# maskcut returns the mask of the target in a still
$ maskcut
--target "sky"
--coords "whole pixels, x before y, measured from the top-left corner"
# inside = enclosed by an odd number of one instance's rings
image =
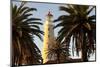
[[[33,12],[33,17],[40,18],[43,20],[41,22],[44,24],[45,23],[46,16],[48,12],[48,11],[52,11],[51,12],[53,15],[53,20],[58,18],[59,16],[67,14],[65,12],[61,11],[59,11],[59,6],[63,5],[65,4],[61,4],[47,3],[39,3],[33,2],[29,2],[25,5],[33,8],[36,8],[38,10]],[[34,41],[35,39],[35,42],[39,48],[41,50],[42,50],[43,44],[43,42],[37,37],[35,37]],[[60,28],[58,28],[54,30],[55,38],[57,36],[57,32],[58,32]],[[20,2],[17,2],[13,1],[14,4],[19,5],[20,5]],[[40,26],[41,30],[44,30],[44,25],[43,26]],[[90,14],[92,15],[96,12],[94,11]],[[90,57],[93,59],[94,57],[95,56]],[[56,24],[55,23],[55,25],[56,25]]]

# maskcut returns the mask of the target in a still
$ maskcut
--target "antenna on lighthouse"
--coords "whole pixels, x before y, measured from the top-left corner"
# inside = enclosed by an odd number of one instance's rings
[[[48,17],[46,17],[48,21],[52,21],[51,20],[53,16],[51,13],[51,11],[49,10],[46,16]]]

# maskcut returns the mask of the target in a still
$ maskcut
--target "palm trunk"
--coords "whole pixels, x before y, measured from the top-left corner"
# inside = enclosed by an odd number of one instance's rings
[[[60,63],[60,53],[58,48],[57,53],[57,63]]]
[[[87,54],[87,50],[83,44],[82,51],[82,58],[83,62],[88,62]]]
[[[83,36],[83,40],[82,49],[82,58],[83,62],[88,62],[87,51],[86,38],[86,34],[84,32]]]

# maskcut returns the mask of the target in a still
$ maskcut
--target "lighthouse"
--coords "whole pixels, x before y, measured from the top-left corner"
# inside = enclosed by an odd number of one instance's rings
[[[50,11],[49,11],[47,15],[46,16],[45,22],[44,25],[44,38],[42,52],[43,64],[55,63],[55,62],[57,58],[57,56],[55,52],[53,51],[56,47],[56,43],[54,35],[54,31],[53,26],[54,28],[53,21],[52,20],[53,16]]]

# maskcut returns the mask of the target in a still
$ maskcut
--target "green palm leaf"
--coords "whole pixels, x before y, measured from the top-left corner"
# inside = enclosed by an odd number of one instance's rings
[[[72,54],[73,52],[73,55],[75,50],[78,56],[79,54],[80,48],[82,51],[82,57],[83,61],[87,61],[88,57],[89,54],[89,57],[91,53],[95,53],[93,52],[94,50],[93,46],[95,43],[94,44],[95,38],[92,38],[96,35],[93,35],[93,32],[96,28],[96,15],[90,15],[90,14],[95,8],[95,6],[91,6],[81,5],[83,6],[79,5],[68,5],[64,6],[60,6],[59,9],[61,11],[67,12],[66,13],[66,15],[62,15],[53,21],[57,23],[57,22],[61,22],[55,25],[57,26],[53,27],[56,28],[61,27],[60,31],[59,29],[57,40],[63,45],[64,44],[69,45],[72,37],[73,37],[74,41],[73,39],[73,42],[76,42],[72,44]],[[90,35],[92,36],[91,37],[87,37]],[[91,45],[89,46],[87,48],[87,45]],[[90,30],[91,32],[91,34],[89,32]],[[76,50],[73,49],[75,48]],[[88,56],[87,54],[88,52]],[[87,34],[88,33],[88,36]]]
[[[19,5],[13,5],[12,8],[12,41],[13,51],[12,49],[13,53],[12,55],[13,59],[12,57],[13,62],[12,63],[13,66],[22,65],[24,63],[25,65],[30,64],[41,64],[42,62],[41,52],[40,51],[38,47],[36,46],[39,44],[35,44],[34,41],[34,36],[40,37],[39,38],[41,41],[42,39],[43,31],[41,31],[40,26],[41,25],[42,25],[41,21],[40,23],[41,19],[32,17],[34,16],[33,13],[30,12],[36,11],[36,8],[31,8],[27,6],[24,5],[27,4],[22,2],[21,5],[17,6]],[[18,52],[17,53],[17,54],[14,53]]]

